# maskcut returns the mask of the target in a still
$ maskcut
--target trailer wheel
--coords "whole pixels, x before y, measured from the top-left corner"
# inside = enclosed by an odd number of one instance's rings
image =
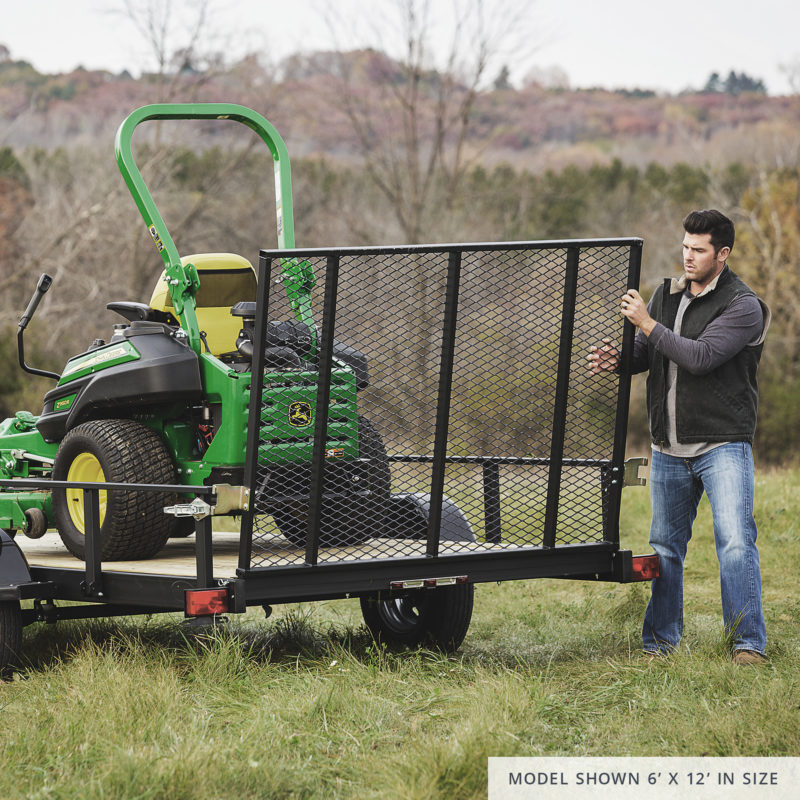
[[[361,543],[372,537],[381,535],[390,501],[390,466],[381,436],[369,420],[359,415],[358,421],[360,458],[368,459],[369,494],[361,495],[353,492],[352,473],[345,468],[336,473],[331,469],[327,478],[326,491],[340,496],[323,502],[320,538],[320,546],[343,546]],[[276,507],[271,512],[276,524],[284,537],[297,547],[305,547],[308,522],[308,505],[298,503],[289,507]],[[337,470],[340,465],[333,465]]]
[[[129,483],[176,484],[176,475],[171,456],[161,437],[150,428],[131,420],[97,420],[81,424],[68,433],[59,446],[53,469],[53,480],[125,482]],[[174,529],[174,519],[163,512],[164,506],[176,503],[175,493],[99,491],[101,556],[104,561],[143,559],[150,558],[162,548]],[[71,553],[81,559],[85,558],[84,492],[78,489],[54,489],[53,494],[53,507],[56,526],[63,542]]]
[[[428,645],[447,652],[455,651],[462,643],[470,623],[473,609],[474,591],[473,583],[467,583],[437,588],[408,590],[402,594],[379,593],[361,598],[361,607],[364,620],[375,640],[389,645],[410,647]]]
[[[18,600],[0,602],[0,678],[6,678],[20,662],[20,654],[22,642],[22,617]]]

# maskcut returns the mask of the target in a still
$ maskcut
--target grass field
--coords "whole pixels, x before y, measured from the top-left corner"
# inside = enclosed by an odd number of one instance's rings
[[[347,601],[279,607],[268,621],[255,611],[233,619],[226,630],[200,636],[183,632],[180,615],[36,626],[25,629],[26,668],[0,687],[3,726],[0,784],[1,798],[187,798],[484,798],[488,755],[525,755],[800,755],[800,595],[797,586],[800,558],[800,470],[759,474],[756,495],[770,659],[765,668],[734,668],[723,640],[716,565],[707,504],[703,503],[687,562],[686,635],[679,654],[650,664],[639,656],[639,634],[648,585],[618,585],[544,580],[477,586],[473,624],[459,653],[449,658],[429,651],[389,652],[373,643],[362,628],[358,602]],[[647,553],[648,490],[627,489],[622,520],[624,547]]]

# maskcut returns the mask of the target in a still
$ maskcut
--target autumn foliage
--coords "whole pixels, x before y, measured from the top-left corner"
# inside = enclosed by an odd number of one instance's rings
[[[0,415],[37,405],[47,384],[20,378],[12,339],[16,321],[40,273],[47,270],[56,280],[29,335],[30,360],[56,370],[114,322],[104,305],[111,300],[146,300],[161,265],[113,162],[113,133],[133,108],[158,100],[239,102],[261,111],[282,132],[292,156],[297,243],[304,246],[593,237],[639,235],[645,238],[642,289],[647,295],[663,276],[680,270],[680,220],[690,208],[715,206],[729,212],[737,222],[737,242],[730,263],[773,308],[774,320],[762,364],[762,403],[757,451],[764,461],[794,460],[800,433],[800,152],[796,146],[800,97],[706,91],[673,96],[645,92],[551,89],[533,82],[520,89],[503,82],[471,87],[434,70],[413,72],[376,50],[297,56],[272,69],[254,57],[203,74],[188,70],[169,81],[79,70],[66,75],[42,75],[24,62],[0,59],[0,303]],[[271,163],[249,132],[231,124],[191,124],[184,127],[157,124],[135,137],[136,155],[181,252],[231,250],[255,260],[259,248],[275,244]],[[646,446],[642,403],[634,398],[631,445]]]

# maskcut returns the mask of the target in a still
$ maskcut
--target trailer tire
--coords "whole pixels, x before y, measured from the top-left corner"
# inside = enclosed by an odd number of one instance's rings
[[[7,678],[19,664],[22,641],[22,617],[18,600],[0,602],[0,678]]]
[[[57,452],[53,469],[53,480],[102,481],[128,483],[176,484],[176,473],[170,453],[162,439],[155,431],[133,420],[110,419],[90,421],[77,426],[64,437]],[[176,495],[172,493],[100,491],[100,514],[101,558],[105,561],[145,559],[152,557],[162,548],[175,529],[174,518],[164,513],[163,508],[176,502]],[[54,489],[53,494],[53,508],[56,527],[66,548],[79,559],[85,559],[85,546],[83,494],[80,490]]]
[[[380,434],[368,419],[359,415],[358,421],[360,457],[369,458],[369,496],[352,495],[345,501],[340,499],[323,502],[320,536],[320,546],[345,546],[359,544],[370,538],[382,535],[386,515],[390,502],[390,469],[388,457]],[[296,547],[305,547],[308,522],[308,508],[306,504],[297,504],[292,507],[279,507],[272,509],[273,519],[284,537]],[[332,493],[346,494],[352,485],[348,477],[340,478],[332,477],[328,487]]]
[[[365,623],[375,640],[391,646],[412,647],[424,645],[448,652],[457,650],[466,635],[471,620],[474,597],[474,586],[470,582],[437,588],[409,590],[400,595],[381,592],[361,598],[361,608]]]

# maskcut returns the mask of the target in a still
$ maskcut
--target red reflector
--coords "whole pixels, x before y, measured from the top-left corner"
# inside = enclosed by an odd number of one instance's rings
[[[214,588],[216,589],[185,590],[185,613],[189,616],[199,616],[221,614],[229,611],[229,596],[226,588]]]
[[[659,563],[657,554],[649,554],[651,555],[637,556],[632,557],[632,581],[643,580],[651,580],[659,576]]]

